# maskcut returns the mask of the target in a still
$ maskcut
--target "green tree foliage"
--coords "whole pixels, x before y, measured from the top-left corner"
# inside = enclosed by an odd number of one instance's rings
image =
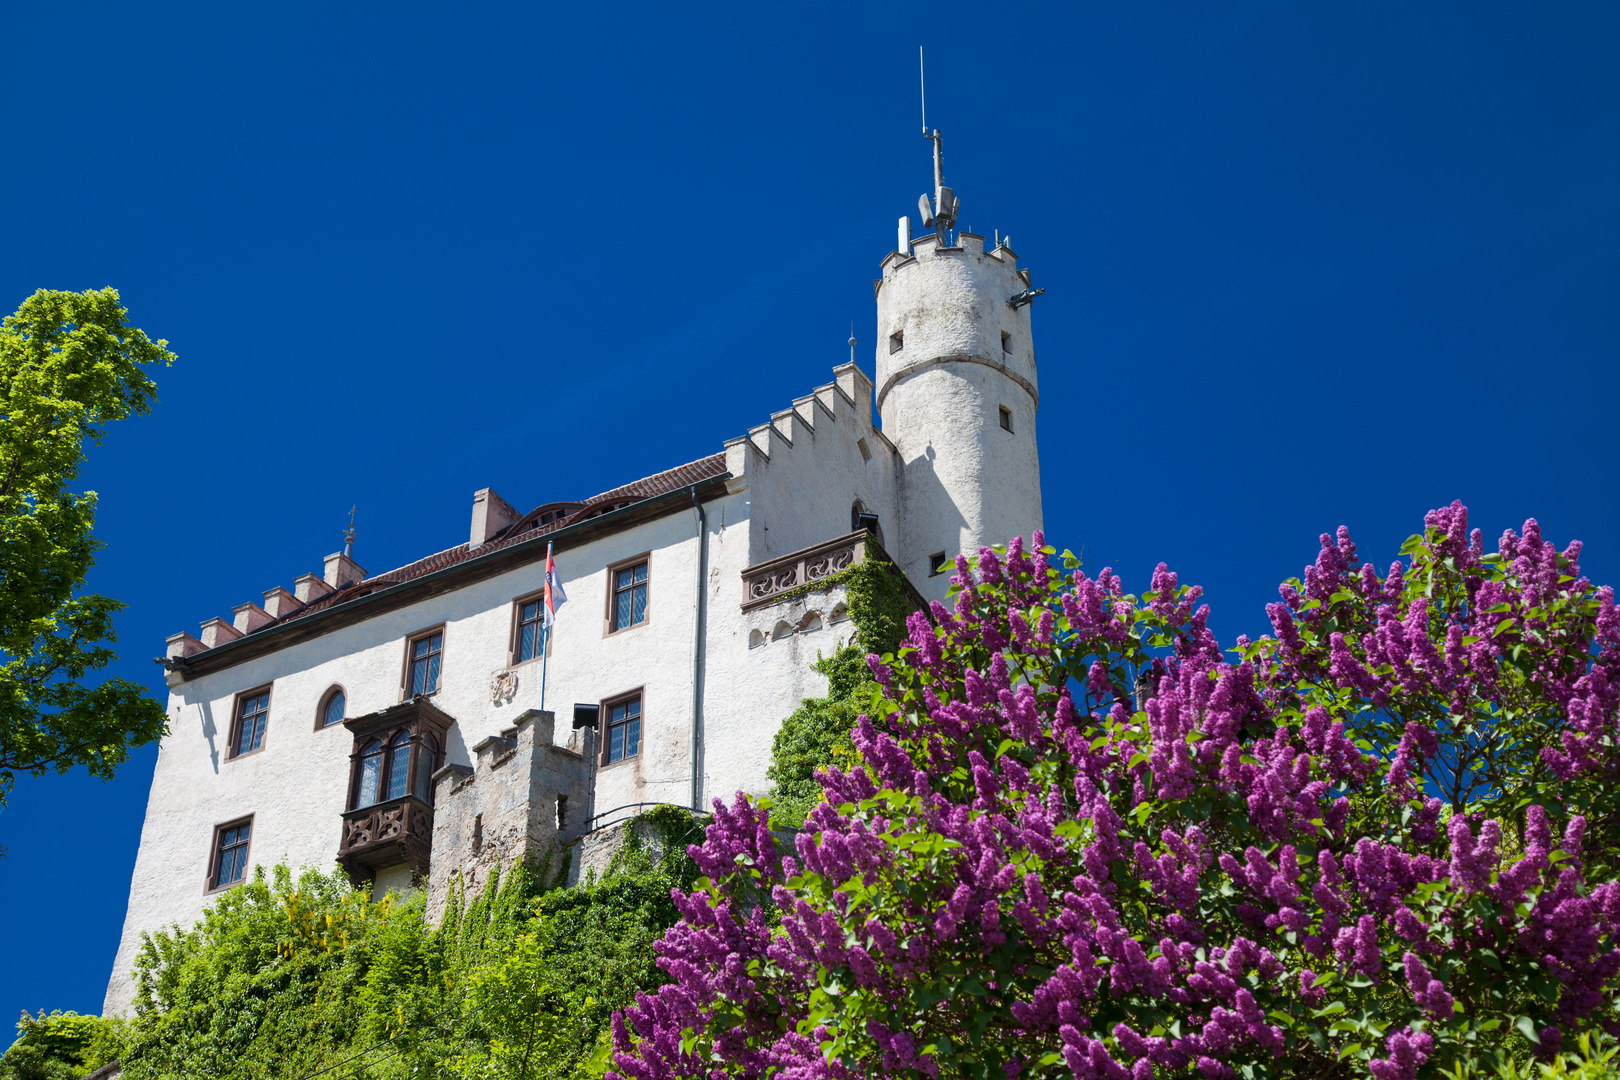
[[[877,688],[865,661],[866,653],[892,654],[907,634],[905,620],[917,605],[894,566],[871,558],[816,586],[820,590],[839,583],[846,585],[847,605],[857,632],[829,656],[819,656],[812,668],[828,678],[828,693],[823,697],[806,699],[782,724],[774,738],[772,760],[766,775],[774,784],[770,797],[773,802],[772,821],[778,827],[798,828],[821,795],[821,787],[814,777],[815,770],[840,762],[847,768],[854,759],[848,736],[858,715],[868,706]]]
[[[702,835],[689,812],[661,807],[630,838],[601,879],[543,892],[523,870],[492,883],[470,904],[456,897],[439,927],[426,924],[421,896],[373,902],[339,875],[294,874],[282,866],[222,895],[191,930],[176,928],[146,938],[138,961],[136,1013],[124,1058],[128,1080],[301,1077],[329,1067],[341,1078],[599,1077],[606,1066],[608,1025],[613,1012],[666,982],[651,946],[678,917],[669,890],[691,888],[698,874],[683,849]]]
[[[36,1017],[24,1012],[17,1026],[19,1037],[0,1058],[0,1080],[77,1080],[117,1057],[123,1046],[125,1024],[119,1020],[54,1011],[48,1015],[42,1009]]]
[[[137,684],[116,677],[90,687],[85,680],[113,660],[114,616],[124,605],[110,598],[80,593],[101,543],[92,536],[96,494],[70,490],[84,462],[86,444],[100,444],[112,422],[149,412],[156,388],[148,372],[175,359],[166,346],[127,324],[117,291],[109,289],[79,293],[40,290],[0,324],[0,806],[18,773],[63,772],[82,764],[96,777],[110,778],[132,748],[157,739],[167,730],[164,709]]]

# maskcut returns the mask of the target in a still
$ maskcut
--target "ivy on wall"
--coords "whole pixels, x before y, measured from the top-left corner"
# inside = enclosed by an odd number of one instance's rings
[[[799,828],[821,794],[821,785],[814,780],[815,771],[834,763],[851,764],[854,757],[848,734],[877,689],[865,660],[867,653],[892,654],[906,634],[906,618],[918,608],[916,596],[896,567],[873,557],[805,589],[819,591],[841,584],[847,588],[846,602],[856,633],[829,656],[820,656],[812,668],[828,678],[828,693],[824,697],[808,698],[782,723],[773,740],[772,760],[766,776],[772,781],[772,824],[779,828]]]

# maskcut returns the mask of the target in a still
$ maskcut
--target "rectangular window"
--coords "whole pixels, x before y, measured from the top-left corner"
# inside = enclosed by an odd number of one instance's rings
[[[946,569],[946,552],[939,552],[929,556],[929,576],[938,576],[944,573]]]
[[[897,331],[890,335],[889,344],[889,351],[891,355],[902,350],[904,346],[903,335],[903,330]]]
[[[1011,410],[1004,406],[999,408],[999,422],[1001,428],[1009,433],[1013,431]]]
[[[241,695],[238,699],[235,723],[235,737],[232,744],[232,757],[239,756],[262,748],[266,728],[270,690],[266,688]]]
[[[648,562],[644,560],[610,569],[611,590],[610,599],[609,631],[613,632],[645,623],[647,616],[648,588]]]
[[[435,694],[439,687],[443,642],[443,630],[436,630],[410,639],[408,653],[408,697]]]
[[[252,818],[216,827],[211,870],[208,882],[208,891],[222,889],[240,882],[244,879],[248,863],[248,855],[251,836]]]
[[[610,763],[636,756],[639,750],[642,714],[642,696],[638,695],[605,705],[608,721],[604,742],[604,763]]]
[[[1011,334],[1004,331],[1001,334],[1001,345],[1003,353],[1008,354],[1012,353],[1011,344]]]
[[[521,663],[540,657],[543,644],[542,617],[542,598],[537,597],[532,599],[518,602],[518,616],[517,641],[513,659],[513,663]]]

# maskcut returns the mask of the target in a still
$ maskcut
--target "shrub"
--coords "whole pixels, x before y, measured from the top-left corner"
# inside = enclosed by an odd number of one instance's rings
[[[958,562],[954,608],[911,617],[908,641],[892,656],[867,658],[882,691],[851,731],[857,764],[828,769],[792,856],[777,851],[763,802],[721,804],[694,859],[707,878],[676,898],[683,920],[659,942],[660,964],[675,981],[615,1018],[614,1075],[630,1078],[884,1075],[1005,1077],[1352,1076],[1408,1080],[1423,1072],[1507,1068],[1616,1022],[1620,882],[1613,881],[1620,628],[1612,593],[1579,575],[1577,543],[1559,553],[1530,522],[1489,557],[1459,504],[1432,514],[1387,574],[1359,565],[1347,531],[1324,537],[1317,561],[1269,610],[1275,635],[1221,650],[1200,595],[1161,565],[1144,595],[1129,595],[1108,568],[1094,578],[1035,539]]]

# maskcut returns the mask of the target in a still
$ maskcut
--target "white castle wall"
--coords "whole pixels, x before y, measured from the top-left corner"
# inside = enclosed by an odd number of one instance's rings
[[[885,260],[878,290],[877,401],[883,424],[902,461],[901,506],[905,537],[892,554],[926,599],[944,599],[950,574],[929,577],[928,556],[943,551],[950,557],[1030,532],[1042,524],[1035,415],[1039,395],[1028,305],[1015,310],[1006,301],[1029,286],[1009,247],[985,253],[982,238],[963,232],[957,249],[938,249],[936,236],[921,237],[913,243],[914,256],[898,252]],[[1001,428],[999,410],[1005,406],[1012,414],[1012,433]],[[891,352],[892,334],[902,333],[902,347]]]

